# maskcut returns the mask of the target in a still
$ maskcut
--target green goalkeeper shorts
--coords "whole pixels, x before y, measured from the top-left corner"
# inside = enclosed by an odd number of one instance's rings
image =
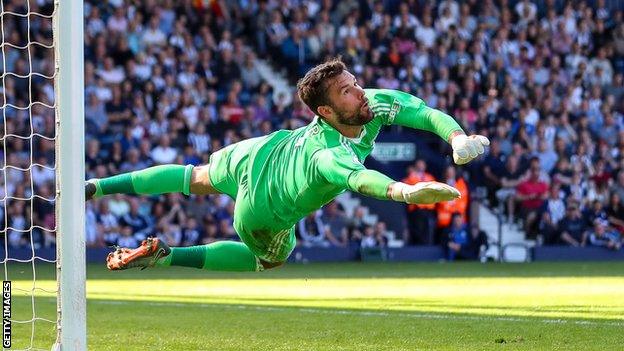
[[[212,186],[220,192],[228,195],[236,201],[234,213],[234,228],[241,239],[257,257],[264,261],[273,263],[284,262],[288,257],[294,248],[296,243],[294,225],[286,227],[282,224],[271,223],[271,221],[254,214],[250,199],[250,194],[247,184],[247,167],[250,151],[258,138],[254,138],[230,145],[212,154],[209,163],[209,175]]]

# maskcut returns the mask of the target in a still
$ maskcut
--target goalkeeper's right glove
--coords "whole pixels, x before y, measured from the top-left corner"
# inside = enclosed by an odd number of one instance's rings
[[[396,201],[404,202],[410,204],[429,204],[446,201],[454,200],[461,197],[460,192],[455,188],[449,185],[439,182],[431,181],[429,182],[420,182],[414,185],[411,185],[400,182],[393,183],[391,194],[391,198]]]
[[[456,136],[452,139],[451,144],[453,151],[453,157],[455,164],[462,165],[467,163],[484,153],[485,149],[490,143],[489,139],[487,137],[480,135],[474,135],[468,136],[461,134]]]

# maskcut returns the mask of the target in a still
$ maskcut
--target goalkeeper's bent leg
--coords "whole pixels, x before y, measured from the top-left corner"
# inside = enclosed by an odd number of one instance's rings
[[[225,241],[205,245],[186,247],[172,247],[170,254],[156,262],[156,266],[180,266],[197,268],[214,271],[233,271],[237,272],[252,271],[260,271],[265,268],[262,261],[255,256],[245,244],[239,242]]]
[[[95,186],[94,193],[90,196],[88,188],[87,191],[87,200],[91,197],[97,198],[107,195],[119,193],[126,194],[157,195],[159,194],[180,192],[186,195],[193,193],[202,195],[207,194],[217,194],[219,192],[211,186],[208,176],[208,165],[196,167],[189,165],[185,166],[184,165],[162,165],[100,179],[93,179],[88,182]]]
[[[95,179],[88,181],[94,183],[96,187],[95,198],[107,195],[120,193],[125,194],[135,194],[152,195],[176,192],[181,192],[188,196],[190,189],[190,183],[193,170],[193,165],[184,166],[180,165],[162,165],[143,169],[143,170],[126,173],[100,179]]]

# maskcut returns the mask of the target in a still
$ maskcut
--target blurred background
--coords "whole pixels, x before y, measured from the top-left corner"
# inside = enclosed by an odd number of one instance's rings
[[[302,127],[314,116],[299,100],[293,85],[308,69],[328,58],[340,55],[363,87],[398,89],[420,97],[430,106],[454,116],[468,134],[477,133],[488,136],[493,143],[486,155],[464,167],[453,166],[448,144],[431,134],[394,126],[384,129],[366,166],[408,183],[434,179],[454,185],[464,194],[460,200],[429,206],[406,205],[367,199],[348,192],[297,224],[298,247],[293,260],[413,259],[417,260],[466,259],[522,261],[534,259],[624,259],[621,249],[624,226],[624,99],[624,4],[619,1],[506,0],[382,1],[349,0],[341,1],[245,1],[173,0],[153,1],[85,1],[85,76],[86,178],[103,177],[165,163],[206,164],[210,154],[232,143],[278,130]],[[157,235],[175,247],[238,239],[232,227],[233,201],[225,195],[212,197],[172,195],[147,197],[118,195],[87,203],[86,212],[87,246],[100,249],[109,245],[135,246],[148,235]],[[24,230],[32,219],[34,248],[54,247],[54,226],[53,203],[34,198],[33,209],[19,201],[4,202],[0,225]],[[8,168],[0,181],[4,195],[26,198],[33,192],[46,199],[54,193],[54,171],[35,165],[31,174]],[[53,135],[54,110],[34,106],[31,113],[6,109],[5,128],[26,136],[33,127]],[[28,142],[18,138],[7,138],[6,147],[12,150],[5,163],[25,167],[31,163]],[[33,158],[37,164],[54,167],[53,144],[40,137]],[[4,84],[4,101],[29,104],[19,81]],[[26,39],[28,28],[17,18],[8,18],[3,26],[17,41]],[[31,239],[21,231],[8,230],[8,246],[30,249]],[[32,100],[53,101],[51,81],[34,85]],[[29,62],[19,55],[6,55],[6,70],[27,72]],[[50,32],[49,26],[33,17],[30,34],[44,42]],[[50,54],[42,49],[31,59],[35,67],[50,71]],[[25,7],[18,1],[4,1],[5,11],[19,11]],[[49,4],[32,3],[44,10]]]

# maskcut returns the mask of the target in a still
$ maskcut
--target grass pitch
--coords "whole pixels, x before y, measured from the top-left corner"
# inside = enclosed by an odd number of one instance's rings
[[[102,265],[88,266],[88,342],[90,350],[519,350],[624,350],[624,263],[568,263],[484,264],[472,263],[432,264],[350,263],[329,264],[289,265],[281,269],[259,273],[217,273],[180,268],[107,272]],[[34,310],[36,317],[55,320],[55,297],[39,289],[55,289],[53,265],[37,265],[36,298],[26,297],[19,289],[32,289],[32,266],[10,264],[8,273],[13,282],[13,319],[31,320]],[[55,336],[54,325],[37,319],[32,347],[49,350]],[[31,324],[13,323],[13,348],[22,349],[31,346]]]

